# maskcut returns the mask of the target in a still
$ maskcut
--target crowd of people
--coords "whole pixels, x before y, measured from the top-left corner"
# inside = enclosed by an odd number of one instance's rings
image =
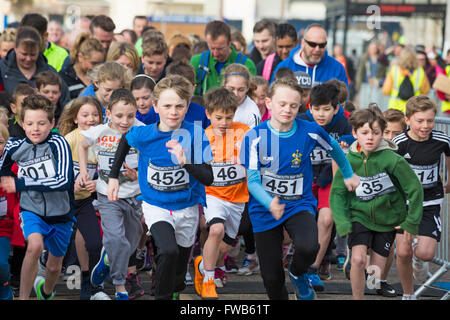
[[[70,265],[79,265],[81,272],[80,300],[112,300],[104,289],[105,280],[114,284],[116,300],[134,299],[145,293],[139,274],[142,270],[152,270],[151,294],[157,299],[178,299],[186,286],[192,284],[202,299],[218,299],[216,288],[226,285],[228,272],[246,276],[259,272],[269,299],[289,299],[285,278],[288,273],[298,300],[313,300],[331,278],[331,262],[349,278],[354,299],[363,299],[366,277],[372,275],[374,265],[381,271],[376,292],[386,297],[397,297],[397,292],[386,280],[395,258],[405,300],[415,300],[414,281],[423,283],[440,238],[440,213],[444,196],[450,188],[442,182],[439,171],[442,152],[450,160],[450,137],[433,129],[436,115],[450,113],[450,94],[432,89],[439,74],[450,78],[450,68],[436,50],[398,44],[386,51],[380,42],[372,41],[359,61],[345,55],[338,43],[329,55],[327,29],[315,22],[299,33],[292,24],[261,20],[253,28],[253,49],[248,53],[245,38],[221,20],[208,21],[203,35],[173,35],[168,39],[143,16],[135,16],[132,28],[117,33],[113,19],[104,15],[80,18],[76,29],[64,35],[61,24],[34,13],[24,15],[17,28],[6,28],[0,36],[0,203],[0,300],[13,300],[15,289],[20,299],[29,299],[33,289],[38,300],[52,300],[56,283]],[[235,260],[242,246],[244,251],[242,266],[236,266]],[[192,264],[195,273],[192,279],[188,268]]]

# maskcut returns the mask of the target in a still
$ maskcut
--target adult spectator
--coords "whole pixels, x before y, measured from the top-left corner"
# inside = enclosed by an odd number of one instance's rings
[[[116,27],[112,19],[105,15],[98,15],[93,18],[90,25],[90,31],[92,36],[97,39],[101,42],[106,52],[107,52],[113,40],[114,36],[114,31]]]
[[[48,34],[48,41],[55,44],[60,46],[60,42],[63,37],[64,33],[61,23],[53,20],[48,22],[47,30]]]
[[[27,26],[34,27],[39,33],[42,41],[41,46],[41,50],[46,58],[48,64],[55,68],[58,73],[61,69],[65,60],[69,55],[67,50],[49,41],[48,40],[48,36],[47,27],[48,23],[46,18],[39,14],[35,13],[25,14],[20,22],[20,26]]]
[[[16,87],[22,83],[26,83],[35,88],[35,78],[37,74],[43,71],[52,71],[57,73],[55,69],[47,63],[47,61],[40,49],[42,42],[40,35],[36,29],[28,26],[19,27],[16,39],[15,48],[9,51],[6,57],[0,61],[0,91],[5,91],[12,95]],[[69,100],[69,92],[64,80],[61,87],[62,94],[59,101],[63,107]]]
[[[342,45],[338,44],[337,44],[333,46],[333,57],[344,66],[348,80],[349,86],[350,88],[353,82],[354,82],[356,70],[352,60],[347,57],[344,53]]]
[[[60,71],[60,75],[67,85],[70,93],[70,99],[74,99],[91,83],[87,73],[98,65],[105,61],[105,52],[103,47],[99,40],[92,38],[89,33],[83,33],[79,35],[74,44],[71,51],[70,56],[71,63],[68,64]]]
[[[312,80],[313,86],[331,79],[337,79],[344,82],[348,87],[348,79],[344,67],[335,59],[327,54],[326,48],[327,42],[327,36],[325,28],[320,24],[313,23],[306,28],[300,45],[292,50],[288,58],[279,63],[274,73],[280,68],[286,67],[295,72],[298,71],[303,71],[309,74]]]
[[[377,43],[373,41],[368,44],[365,54],[361,58],[355,81],[355,88],[358,93],[359,91],[359,106],[363,108],[368,106],[371,103],[376,102],[383,110],[387,108],[387,102],[384,96],[382,95],[381,90],[388,67],[388,61],[383,58],[384,54],[379,51]]]
[[[240,63],[246,66],[252,75],[256,75],[256,67],[252,60],[241,53],[238,53],[231,44],[231,29],[227,24],[221,21],[215,20],[208,23],[205,29],[205,39],[208,45],[208,50],[196,55],[192,57],[190,63],[194,67],[196,74],[196,95],[202,95],[209,89],[222,86],[222,81],[221,70],[230,64],[235,63]]]
[[[282,23],[277,26],[275,38],[276,38],[276,52],[272,53],[268,57],[261,61],[257,65],[257,74],[263,76],[268,82],[272,78],[273,72],[278,64],[285,59],[289,57],[289,54],[292,49],[298,45],[297,33],[295,27],[290,24],[286,23]]]
[[[267,56],[275,52],[276,48],[275,37],[277,24],[274,22],[266,19],[262,19],[256,23],[253,29],[253,41],[254,47],[251,52],[249,57],[250,57],[256,66],[261,60],[268,58]]]
[[[406,102],[410,97],[420,95],[427,95],[430,90],[430,84],[423,68],[420,66],[415,53],[411,48],[405,47],[401,52],[399,57],[397,63],[392,66],[385,79],[382,89],[383,94],[390,97],[388,105],[388,109],[396,109],[405,113]],[[407,76],[410,80],[406,79]]]
[[[135,16],[133,20],[133,29],[136,34],[138,38],[142,37],[143,32],[144,28],[148,25],[148,18],[145,16]]]

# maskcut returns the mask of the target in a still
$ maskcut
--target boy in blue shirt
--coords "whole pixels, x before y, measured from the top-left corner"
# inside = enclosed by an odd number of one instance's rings
[[[139,151],[138,179],[141,190],[142,208],[146,224],[155,242],[157,251],[156,262],[157,267],[155,275],[156,282],[155,299],[179,299],[179,292],[185,288],[184,282],[191,248],[194,243],[199,219],[199,205],[206,206],[205,185],[211,185],[214,178],[211,166],[212,154],[208,139],[201,127],[183,120],[194,88],[185,77],[172,75],[161,80],[154,88],[154,107],[160,118],[159,122],[139,128],[133,128],[121,139],[109,177],[108,198],[116,202],[119,189],[117,177],[118,169],[122,164],[127,150],[132,146]]]
[[[315,123],[295,118],[301,103],[302,90],[295,80],[287,79],[279,79],[272,84],[266,101],[272,117],[247,133],[240,154],[241,162],[247,169],[248,188],[250,193],[249,212],[255,236],[256,246],[265,250],[257,250],[264,284],[270,299],[288,299],[282,262],[282,252],[283,230],[285,228],[293,242],[295,249],[292,262],[289,267],[289,274],[296,291],[297,298],[304,300],[314,299],[315,293],[306,274],[310,265],[314,262],[319,248],[317,226],[315,216],[317,202],[312,192],[313,177],[310,154],[318,144],[326,150],[343,170],[347,188],[352,191],[359,185],[359,178],[355,176],[338,143]]]

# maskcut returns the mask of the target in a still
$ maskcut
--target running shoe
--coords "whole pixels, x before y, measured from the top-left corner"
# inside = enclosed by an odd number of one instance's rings
[[[45,299],[43,296],[42,292],[44,283],[45,283],[45,278],[41,276],[37,276],[34,282],[34,289],[36,294],[37,300],[49,300],[53,299],[55,293],[53,291],[51,294],[48,298]]]
[[[0,300],[13,300],[14,294],[13,296],[13,291],[11,287],[8,282],[3,283],[5,284],[0,285]]]
[[[216,286],[216,287],[221,288],[227,283],[228,279],[227,275],[225,273],[222,269],[218,268],[215,268],[215,277],[214,282]]]
[[[142,282],[139,278],[137,274],[128,274],[126,280],[125,287],[128,293],[128,295],[130,299],[134,299],[138,297],[143,296],[145,292],[143,286]]]
[[[336,257],[337,262],[336,265],[336,270],[339,271],[343,271],[344,267],[344,264],[346,259],[346,255],[342,255],[338,254]]]
[[[115,295],[115,300],[130,300],[130,299],[127,293],[121,292],[116,292]]]
[[[196,291],[199,296],[201,296],[202,292],[202,288],[203,280],[204,276],[201,273],[199,269],[199,265],[203,258],[201,257],[203,256],[197,256],[194,261],[194,268],[195,272],[194,279],[194,286]]]
[[[318,270],[318,274],[320,279],[323,280],[330,280],[331,278],[331,265],[330,261],[324,258],[321,263]]]
[[[218,295],[217,295],[215,282],[212,280],[210,280],[202,284],[202,288],[201,295],[202,299],[206,299],[210,300],[214,299],[218,299]]]
[[[238,267],[236,266],[234,258],[229,255],[225,255],[225,264],[226,272],[229,273],[235,273],[238,271]]]
[[[113,300],[103,291],[98,291],[90,297],[90,300]]]
[[[308,273],[307,271],[306,276],[309,280],[311,284],[315,291],[320,292],[324,291],[325,287],[323,283],[318,274],[318,270],[319,269],[310,267]]]
[[[179,292],[174,292],[172,296],[172,300],[180,300],[180,296]]]
[[[258,260],[256,256],[251,258],[248,254],[246,254],[243,260],[242,267],[238,270],[237,274],[239,275],[246,276],[252,275],[254,272],[258,272],[259,270],[259,265]]]
[[[290,278],[295,290],[297,300],[314,300],[315,298],[315,292],[309,279],[306,274],[298,275],[300,276],[294,276],[290,271],[289,274]]]
[[[100,286],[102,285],[109,274],[110,270],[110,268],[109,264],[107,260],[107,254],[105,249],[103,246],[101,253],[100,259],[99,261],[94,267],[91,274],[91,283],[96,286]]]
[[[380,284],[380,288],[378,289],[376,289],[376,293],[379,295],[386,297],[395,297],[397,296],[397,292],[396,291],[391,285],[384,281],[381,281]]]
[[[137,248],[135,258],[136,256],[136,269],[139,271],[143,270],[145,266],[146,259],[147,253],[147,247],[145,246],[141,249],[142,248]]]

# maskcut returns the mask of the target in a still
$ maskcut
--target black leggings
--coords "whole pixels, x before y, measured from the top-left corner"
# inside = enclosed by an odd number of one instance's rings
[[[153,224],[150,229],[157,250],[155,258],[156,265],[155,282],[155,299],[159,300],[168,299],[172,299],[173,292],[180,292],[185,289],[185,279],[191,247],[185,248],[176,244],[175,232],[173,228],[169,223],[162,221]]]
[[[255,253],[256,249],[255,248],[255,240],[253,230],[248,211],[248,203],[246,203],[245,206],[241,219],[238,234],[238,236],[242,235],[244,240],[245,248],[245,253],[247,254],[251,254]]]
[[[283,226],[287,231],[295,248],[292,262],[290,266],[290,272],[296,276],[306,273],[309,267],[314,261],[319,249],[317,224],[313,215],[307,211],[302,211],[293,215],[283,223],[276,227],[266,231],[255,233],[256,247],[260,265],[261,274],[269,299],[274,300],[288,300],[288,293],[285,284],[285,274],[282,263]]]

